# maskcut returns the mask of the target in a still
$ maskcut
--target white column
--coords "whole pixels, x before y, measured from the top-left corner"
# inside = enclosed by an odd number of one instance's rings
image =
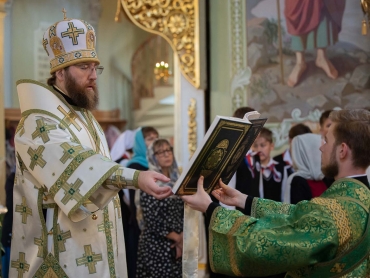
[[[194,99],[196,103],[196,124],[197,146],[204,137],[205,131],[204,97],[204,90],[197,89],[181,74],[178,62],[178,56],[175,54],[174,61],[174,89],[175,93],[174,118],[175,127],[174,128],[175,132],[174,137],[175,157],[180,167],[184,168],[187,164],[190,158],[189,148],[188,131],[189,118],[188,113],[188,108],[191,103],[191,99]]]
[[[5,8],[6,4],[6,0],[0,0],[0,205],[5,205],[5,192],[4,188],[5,182],[5,135],[4,106],[4,31],[5,27],[4,25],[4,21],[6,14]]]

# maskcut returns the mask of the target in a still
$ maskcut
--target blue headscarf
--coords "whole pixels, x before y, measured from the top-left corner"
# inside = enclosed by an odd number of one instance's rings
[[[149,168],[149,165],[146,157],[146,153],[147,149],[142,131],[142,129],[141,128],[136,131],[134,144],[133,149],[133,154],[134,152],[132,159],[127,163],[127,167],[130,167],[131,164],[137,163],[144,167]]]

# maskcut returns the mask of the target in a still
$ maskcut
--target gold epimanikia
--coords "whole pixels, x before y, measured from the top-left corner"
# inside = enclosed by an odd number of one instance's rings
[[[200,73],[199,50],[199,0],[121,0],[122,5],[125,12],[132,22],[146,31],[160,35],[168,41],[176,54],[178,55],[180,67],[183,74],[190,83],[198,89],[200,86]]]

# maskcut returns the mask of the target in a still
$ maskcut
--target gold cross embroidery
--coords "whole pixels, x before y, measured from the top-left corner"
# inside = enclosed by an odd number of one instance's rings
[[[64,183],[62,187],[65,191],[65,195],[62,199],[61,202],[65,205],[72,199],[76,200],[78,202],[80,199],[81,201],[82,196],[79,191],[80,191],[79,189],[83,182],[78,178],[77,178],[76,182],[73,184]]]
[[[121,205],[120,201],[118,197],[115,197],[113,202],[114,204],[114,208],[117,209],[118,214],[118,218],[119,218],[123,217],[121,215]]]
[[[21,252],[19,254],[19,259],[16,261],[11,261],[11,268],[16,268],[18,272],[18,278],[22,278],[24,274],[24,273],[29,271],[30,265],[28,264],[27,263],[25,259],[25,253]]]
[[[42,234],[41,238],[34,238],[34,244],[38,246],[38,250],[37,257],[45,258],[44,257],[44,249],[45,237],[43,233]]]
[[[56,125],[48,125],[44,123],[43,119],[39,119],[37,120],[36,121],[37,125],[36,129],[32,134],[32,139],[34,139],[38,137],[41,137],[44,143],[48,142],[50,139],[48,135],[49,130],[53,130],[57,129]]]
[[[27,170],[27,169],[23,161],[18,152],[17,151],[17,156],[19,167],[23,175],[23,171]]]
[[[95,265],[96,265],[98,261],[102,261],[102,255],[100,254],[94,254],[96,253],[92,252],[92,248],[91,245],[85,245],[84,248],[85,252],[83,255],[83,257],[79,258],[76,259],[77,266],[79,266],[83,265],[88,266],[89,271],[89,275],[90,274],[96,273],[96,270]]]
[[[79,131],[82,129],[75,120],[77,117],[77,116],[74,112],[70,110],[69,112],[66,111],[60,106],[59,105],[57,109],[62,113],[63,113],[64,117],[62,120],[61,128],[63,128],[65,123],[68,127],[72,124],[73,124],[75,128]]]
[[[67,36],[72,39],[73,46],[78,44],[77,38],[79,35],[80,34],[84,34],[84,29],[78,29],[74,26],[73,22],[68,22],[69,29],[68,27],[67,31],[61,33],[62,38]]]
[[[104,232],[105,234],[106,229],[112,230],[113,229],[113,225],[112,221],[108,221],[110,222],[104,222],[99,225],[98,226],[98,232]]]
[[[27,205],[26,199],[23,195],[22,197],[22,201],[21,205],[16,205],[15,212],[19,212],[22,216],[22,222],[23,224],[27,224],[27,217],[30,215],[32,215],[32,209],[30,209]]]
[[[123,171],[122,169],[118,169],[115,173],[115,175],[110,178],[112,179],[107,179],[106,181],[106,185],[111,185],[119,189],[122,189],[127,187],[127,182],[123,176],[122,175]]]
[[[64,153],[61,159],[59,160],[64,164],[68,159],[72,158],[74,158],[84,149],[83,147],[79,145],[80,146],[73,146],[73,147],[69,145],[69,144],[65,142],[66,143],[61,144],[62,149],[63,147]]]
[[[330,272],[334,273],[338,273],[342,272],[346,264],[344,263],[336,263],[330,271]]]
[[[65,21],[67,19],[66,15],[66,11],[64,7],[62,11],[64,18]]]
[[[31,163],[29,167],[32,170],[34,170],[35,165],[39,165],[42,169],[46,164],[46,162],[42,157],[42,152],[43,152],[45,148],[44,146],[40,146],[36,149],[38,150],[34,150],[30,147],[27,152],[30,155],[31,159]]]
[[[57,238],[59,250],[59,252],[63,252],[66,251],[65,244],[67,239],[71,238],[71,233],[70,231],[64,232],[60,230],[60,226],[61,225],[57,224]]]

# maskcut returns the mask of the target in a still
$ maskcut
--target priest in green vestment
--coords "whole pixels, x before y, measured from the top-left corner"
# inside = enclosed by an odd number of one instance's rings
[[[223,203],[243,208],[243,212],[225,209],[212,202],[209,196],[203,189],[203,178],[198,179],[198,192],[191,196],[184,196],[183,199],[191,208],[205,212],[209,227],[209,256],[212,269],[217,272],[235,276],[265,276],[287,272],[286,277],[370,277],[370,232],[369,225],[370,193],[369,184],[365,172],[370,163],[370,112],[360,109],[335,111],[329,116],[333,122],[320,148],[322,169],[324,175],[335,179],[332,185],[319,197],[293,205],[249,196],[227,186],[220,180],[220,187],[211,193]]]

